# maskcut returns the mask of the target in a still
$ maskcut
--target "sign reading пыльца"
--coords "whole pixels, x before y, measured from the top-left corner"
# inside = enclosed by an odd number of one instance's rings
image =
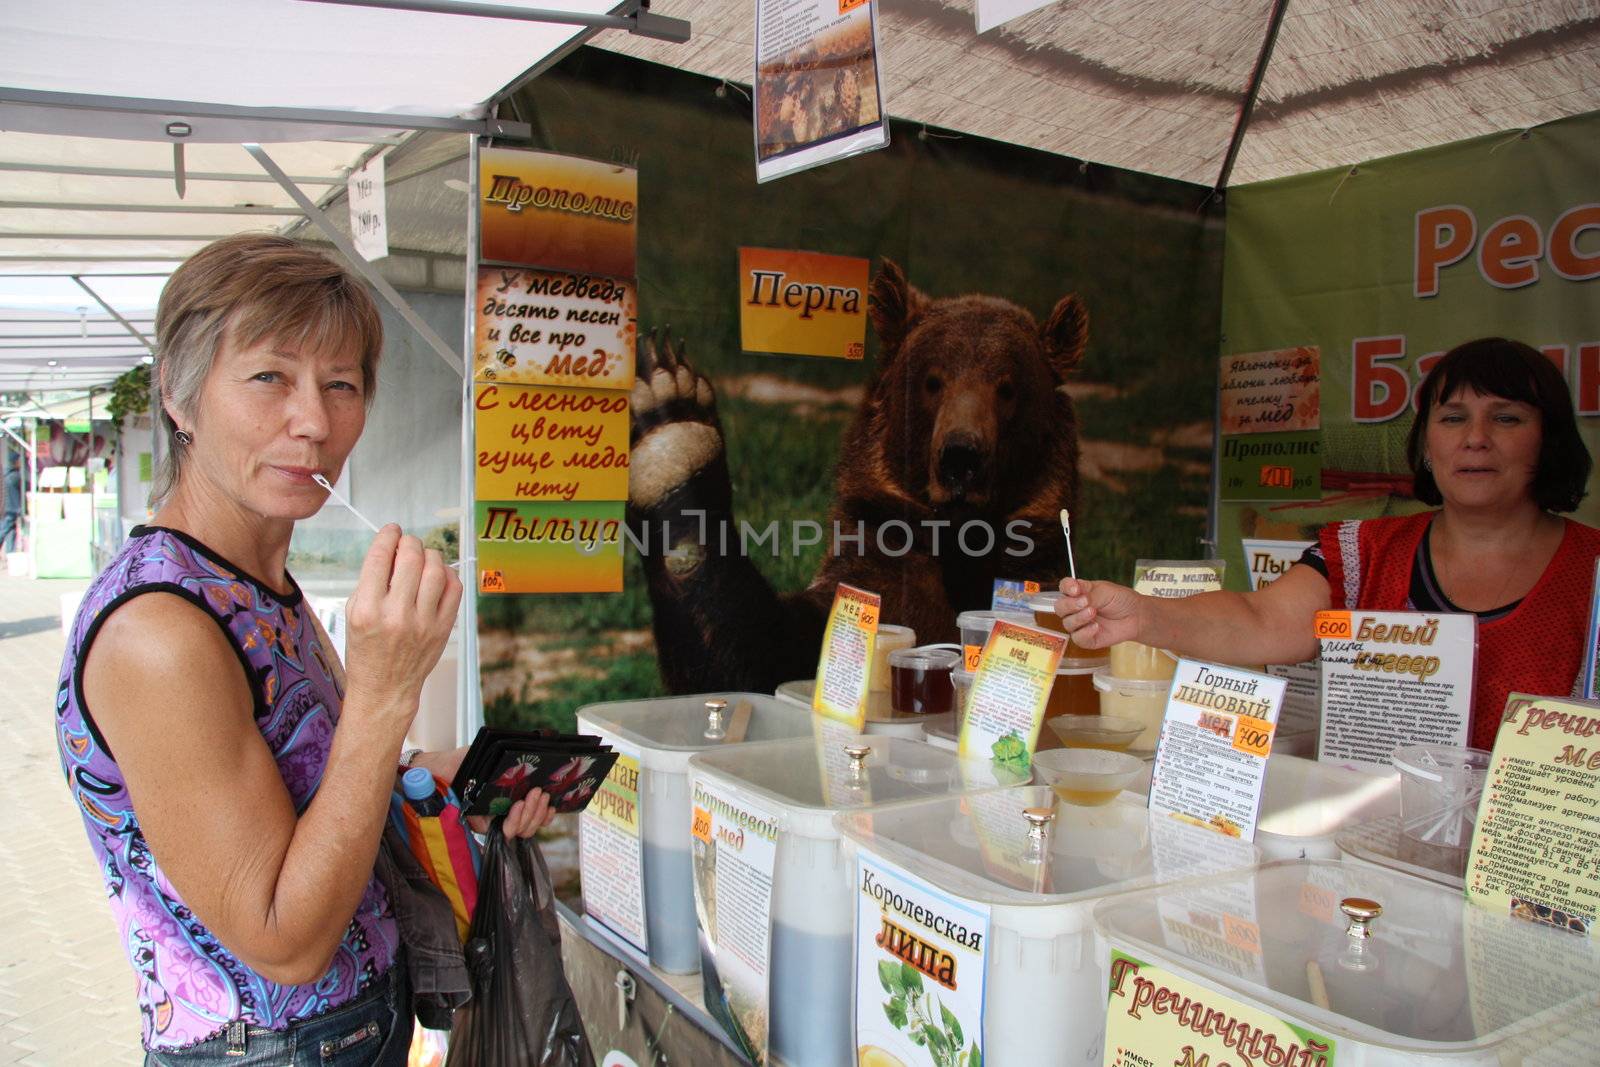
[[[1167,1067],[1212,1065],[1283,1064],[1299,1067],[1335,1067],[1336,1041],[1178,976],[1165,969],[1112,948],[1103,1067]]]
[[[1595,938],[1600,917],[1600,703],[1512,693],[1496,740],[1478,813],[1466,875],[1468,900],[1494,911]]]
[[[990,916],[986,907],[952,897],[864,849],[858,854],[855,970],[856,1058],[857,1067],[879,1067],[886,1063],[933,1064],[982,1064],[986,956]]]
[[[641,953],[649,952],[644,903],[639,777],[640,761],[638,749],[615,736],[601,733],[599,738],[619,755],[593,799],[580,815],[578,836],[582,895],[586,914],[612,930]]]
[[[1469,614],[1335,610],[1318,612],[1314,626],[1321,645],[1321,686],[1323,714],[1318,748],[1320,760],[1364,764],[1381,769],[1390,768],[1395,749],[1424,742],[1458,747],[1466,743],[1473,696],[1476,644],[1476,616]]]

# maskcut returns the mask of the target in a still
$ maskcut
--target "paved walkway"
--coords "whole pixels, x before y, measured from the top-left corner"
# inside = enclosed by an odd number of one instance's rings
[[[61,593],[82,590],[87,581],[17,580],[0,574],[0,751],[8,756],[0,780],[0,1065],[68,1067],[142,1063],[133,976],[120,947],[83,827],[63,783],[53,735],[53,694],[64,645],[59,618]]]

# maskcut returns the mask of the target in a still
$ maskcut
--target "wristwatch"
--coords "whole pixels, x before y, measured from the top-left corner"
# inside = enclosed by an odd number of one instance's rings
[[[414,766],[416,758],[424,751],[419,748],[411,748],[403,751],[399,762],[400,768],[410,768]]]

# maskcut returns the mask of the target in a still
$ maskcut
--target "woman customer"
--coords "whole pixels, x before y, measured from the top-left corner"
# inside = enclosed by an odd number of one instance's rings
[[[1592,460],[1579,435],[1567,384],[1552,362],[1524,343],[1487,337],[1460,345],[1438,360],[1419,387],[1419,406],[1407,443],[1417,499],[1438,508],[1410,516],[1328,524],[1315,545],[1277,581],[1254,593],[1214,592],[1174,601],[1147,597],[1112,582],[1063,580],[1057,607],[1076,644],[1094,649],[1131,639],[1198,659],[1234,664],[1299,663],[1319,654],[1312,623],[1315,612],[1330,608],[1475,613],[1478,617],[1476,675],[1469,739],[1473,747],[1492,748],[1509,692],[1565,696],[1577,691],[1600,531],[1556,515],[1576,509],[1586,490]]]
[[[147,1064],[405,1064],[412,1018],[394,919],[374,867],[405,734],[454,620],[463,589],[439,555],[390,524],[375,537],[348,605],[347,669],[342,668],[285,565],[295,521],[316,514],[326,497],[312,475],[335,480],[360,436],[374,392],[383,332],[375,306],[359,281],[315,251],[272,235],[239,235],[210,244],[174,272],[159,301],[156,424],[166,446],[152,494],[159,510],[90,585],[68,643],[57,698],[57,734],[63,766],[106,884],[119,935],[136,972]],[[534,793],[505,816],[506,834],[529,836],[549,820],[548,800]],[[452,776],[465,750],[416,758],[441,778]]]

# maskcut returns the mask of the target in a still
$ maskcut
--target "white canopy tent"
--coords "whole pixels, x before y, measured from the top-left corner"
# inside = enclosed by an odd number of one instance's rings
[[[309,211],[241,145],[257,142],[315,207],[339,196],[350,170],[425,133],[526,134],[526,126],[495,119],[495,102],[600,29],[609,26],[681,39],[687,27],[638,10],[640,0],[559,0],[544,5],[544,15],[586,25],[527,20],[526,6],[506,0],[466,4],[404,0],[309,2],[305,0],[66,0],[52,5],[12,4],[0,13],[0,392],[78,389],[104,383],[149,355],[154,299],[166,277],[185,257],[212,239],[247,230],[299,231]],[[453,158],[467,155],[463,137]]]
[[[1600,108],[1600,3],[1582,0],[1061,0],[981,35],[975,33],[974,0],[880,0],[879,37],[886,111],[899,118],[1217,188],[1356,163],[1505,130],[1518,130]],[[754,0],[658,0],[653,10],[695,20],[695,37],[683,46],[606,34],[594,45],[714,77],[748,84],[754,68]]]

